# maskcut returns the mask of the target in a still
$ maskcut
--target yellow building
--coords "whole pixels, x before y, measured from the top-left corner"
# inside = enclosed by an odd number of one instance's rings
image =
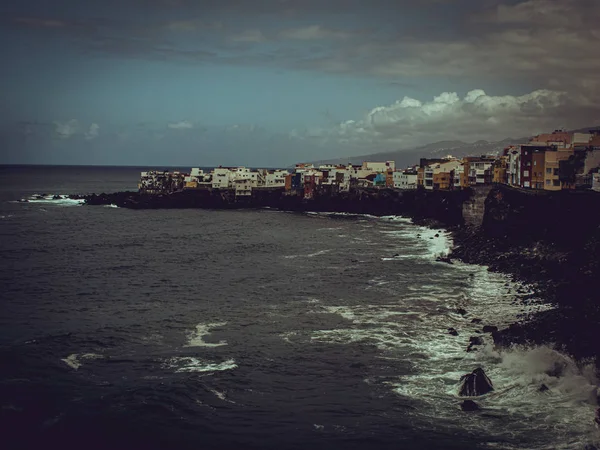
[[[453,172],[441,172],[433,174],[433,190],[449,190],[452,186]]]
[[[424,185],[424,167],[419,167],[417,170],[417,187],[421,186],[422,188]]]
[[[548,150],[545,152],[544,167],[544,174],[543,189],[548,190],[561,190],[561,183],[559,179],[559,165],[560,161],[568,160],[571,155],[573,155],[573,148],[560,148],[555,150]]]
[[[494,162],[493,171],[493,175],[492,182],[496,183],[507,184],[507,168],[508,164],[507,160],[507,156],[501,156]]]

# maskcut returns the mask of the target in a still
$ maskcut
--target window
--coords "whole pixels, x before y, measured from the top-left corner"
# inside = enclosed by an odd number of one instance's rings
[[[528,177],[529,176],[529,172],[528,170],[524,170],[523,175],[524,177]]]
[[[551,180],[546,180],[546,185],[550,185],[551,184]]]
[[[559,175],[559,170],[558,168],[554,168],[554,175],[557,176]]]
[[[537,160],[534,160],[534,166],[538,165],[537,164]]]
[[[558,180],[553,180],[553,186],[557,187],[560,186],[560,181]]]
[[[552,168],[547,168],[546,170],[546,174],[552,174]]]

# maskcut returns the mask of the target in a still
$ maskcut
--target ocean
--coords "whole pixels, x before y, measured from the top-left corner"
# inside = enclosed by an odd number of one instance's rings
[[[596,389],[595,368],[548,347],[494,349],[490,335],[481,332],[482,325],[506,326],[549,307],[541,298],[527,304],[519,300],[530,293],[530,287],[479,266],[435,261],[452,247],[451,237],[444,231],[415,226],[406,217],[379,217],[321,213],[301,214],[268,210],[137,210],[83,205],[78,201],[51,196],[136,190],[140,168],[92,167],[0,166],[1,299],[0,332],[0,395],[2,448],[121,449],[141,448],[212,449],[579,449],[600,440],[593,423]],[[460,376],[482,366],[494,384],[495,391],[475,400],[483,409],[478,412],[461,412],[458,391]],[[482,336],[485,342],[476,351],[466,352],[470,336]],[[450,326],[460,335],[449,335]]]

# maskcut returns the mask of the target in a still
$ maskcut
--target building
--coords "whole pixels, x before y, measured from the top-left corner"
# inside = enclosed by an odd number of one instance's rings
[[[395,161],[375,162],[370,162],[366,161],[362,163],[362,167],[364,170],[368,170],[375,173],[383,173],[389,170],[394,171],[395,169]]]
[[[503,155],[496,159],[493,165],[493,175],[492,182],[494,183],[507,184],[508,174],[508,156]]]
[[[453,187],[454,176],[454,172],[439,172],[433,174],[433,190],[447,190]]]
[[[272,170],[268,171],[265,177],[265,187],[285,187],[285,177],[290,173],[286,170]]]
[[[417,169],[408,169],[403,171],[397,171],[393,172],[393,187],[397,189],[417,189]]]
[[[373,180],[373,185],[377,187],[386,187],[386,182],[387,177],[385,172],[380,172],[375,174],[375,176]]]
[[[573,154],[573,150],[570,146],[561,148],[557,147],[553,147],[547,148],[545,152],[544,169],[544,190],[551,190],[553,191],[560,190],[562,189],[559,172],[560,162],[569,160],[569,159]]]
[[[186,178],[190,175],[177,171],[171,172],[164,170],[166,171],[151,171],[141,172],[140,183],[139,181],[138,188],[140,193],[153,194],[164,194],[182,190],[186,183]]]
[[[465,188],[471,186],[491,184],[493,179],[493,167],[496,157],[483,155],[478,157],[467,157],[463,158],[463,176],[461,179],[461,187]]]

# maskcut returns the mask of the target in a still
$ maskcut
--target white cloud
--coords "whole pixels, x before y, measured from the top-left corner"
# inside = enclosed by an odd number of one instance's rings
[[[59,138],[63,139],[67,139],[71,137],[77,133],[79,129],[79,124],[76,119],[72,119],[65,123],[54,122],[55,128],[55,132]]]
[[[194,125],[189,121],[185,120],[180,122],[170,123],[168,124],[168,128],[175,129],[190,129],[194,127]]]
[[[88,140],[92,140],[98,137],[99,135],[99,130],[100,128],[98,124],[94,123],[92,123],[89,128],[87,132],[85,134],[85,139]]]
[[[456,92],[444,92],[427,101],[406,97],[390,105],[373,108],[361,120],[348,120],[331,129],[312,130],[303,135],[307,138],[315,138],[346,143],[351,142],[391,148],[407,148],[442,140],[457,139],[465,141],[473,141],[481,139],[498,140],[510,137],[522,137],[564,126],[573,127],[589,125],[586,121],[600,120],[600,113],[596,117],[588,115],[590,110],[573,103],[572,99],[561,91],[538,90],[519,96],[506,95],[502,96],[493,96],[480,89],[470,90],[462,99]]]
[[[313,25],[299,28],[292,28],[281,31],[280,36],[285,39],[300,40],[311,40],[335,38],[346,38],[350,36],[350,34],[342,31],[325,28],[319,25]]]

